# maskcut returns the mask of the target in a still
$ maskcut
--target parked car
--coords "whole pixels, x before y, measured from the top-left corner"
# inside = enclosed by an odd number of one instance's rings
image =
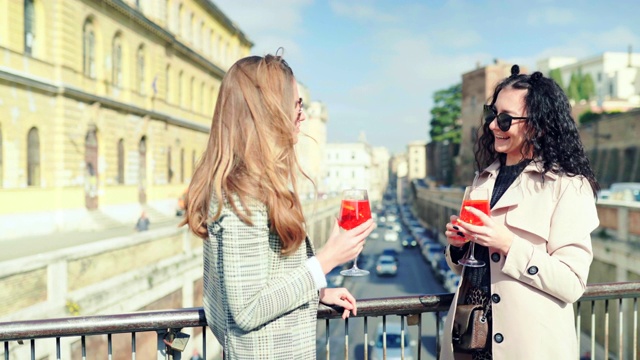
[[[384,235],[384,240],[386,241],[393,242],[398,241],[399,237],[397,232],[393,230],[387,230]]]
[[[386,358],[383,357],[384,350],[383,348],[384,342],[383,324],[379,323],[374,340],[369,343],[372,348],[370,352],[372,360],[382,360],[383,358],[389,360],[398,360],[402,359],[407,360],[413,360],[417,344],[416,340],[412,340],[406,326],[404,333],[404,357],[402,357],[402,340],[401,325],[398,323],[386,323]]]
[[[382,276],[386,275],[393,276],[397,275],[398,266],[398,262],[393,256],[387,255],[381,255],[378,259],[376,265],[376,273],[378,276]]]

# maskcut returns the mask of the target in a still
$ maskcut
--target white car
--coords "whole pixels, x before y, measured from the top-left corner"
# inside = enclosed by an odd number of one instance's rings
[[[402,344],[401,325],[398,323],[386,323],[386,360],[398,360],[402,359],[407,360],[413,360],[415,349],[417,342],[411,339],[408,330],[408,326],[405,326],[404,337],[404,356],[403,358]],[[374,341],[372,341],[368,344],[372,347],[371,356],[371,360],[383,360],[383,344],[384,337],[383,328],[383,324],[379,323]]]
[[[393,242],[398,241],[399,237],[397,232],[392,230],[387,230],[384,235],[384,240],[386,241]]]
[[[381,255],[378,259],[376,265],[376,274],[379,276],[388,275],[393,276],[397,275],[398,265],[397,261],[393,256],[387,255]]]

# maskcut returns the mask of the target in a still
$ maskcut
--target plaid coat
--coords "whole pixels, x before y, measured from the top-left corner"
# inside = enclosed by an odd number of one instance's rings
[[[208,325],[224,349],[225,359],[316,359],[316,329],[318,300],[318,292],[311,274],[305,265],[306,259],[314,254],[309,241],[290,256],[282,256],[279,235],[269,232],[267,208],[264,204],[254,201],[246,205],[251,209],[253,226],[245,225],[233,211],[229,204],[225,202],[220,219],[208,224],[209,237],[204,242],[204,308]],[[213,199],[210,205],[210,216],[218,209]]]

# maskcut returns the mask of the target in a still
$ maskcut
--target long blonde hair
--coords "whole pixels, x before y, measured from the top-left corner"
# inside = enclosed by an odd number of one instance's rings
[[[208,145],[196,168],[186,196],[186,213],[182,225],[187,224],[196,235],[203,238],[207,236],[207,221],[219,219],[225,200],[242,221],[252,226],[251,212],[246,205],[249,199],[255,199],[267,205],[271,230],[281,237],[283,254],[289,254],[295,251],[305,239],[304,217],[297,193],[296,171],[301,171],[294,149],[294,119],[297,114],[294,93],[295,80],[292,70],[280,56],[268,55],[264,57],[252,56],[238,60],[223,78],[213,117]],[[217,199],[217,212],[208,220],[209,206],[212,195]],[[238,198],[244,211],[240,211],[234,199],[234,193]]]

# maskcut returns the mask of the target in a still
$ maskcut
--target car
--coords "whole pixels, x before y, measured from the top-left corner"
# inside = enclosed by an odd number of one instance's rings
[[[378,259],[376,265],[376,273],[378,276],[382,276],[386,275],[393,276],[397,275],[398,263],[396,259],[392,256],[388,255],[381,255]]]
[[[412,248],[416,247],[418,243],[417,242],[415,238],[411,235],[407,233],[403,233],[401,237],[402,237],[402,246],[406,248]]]
[[[393,242],[398,241],[399,237],[397,232],[393,230],[387,230],[384,235],[384,240],[386,241]]]
[[[372,348],[370,352],[372,360],[382,360],[383,358],[389,360],[398,360],[402,359],[407,360],[413,360],[417,342],[411,339],[411,337],[405,325],[404,338],[404,356],[403,358],[402,339],[402,329],[400,323],[386,323],[386,357],[383,357],[384,333],[383,324],[379,323],[374,340],[369,343]]]

